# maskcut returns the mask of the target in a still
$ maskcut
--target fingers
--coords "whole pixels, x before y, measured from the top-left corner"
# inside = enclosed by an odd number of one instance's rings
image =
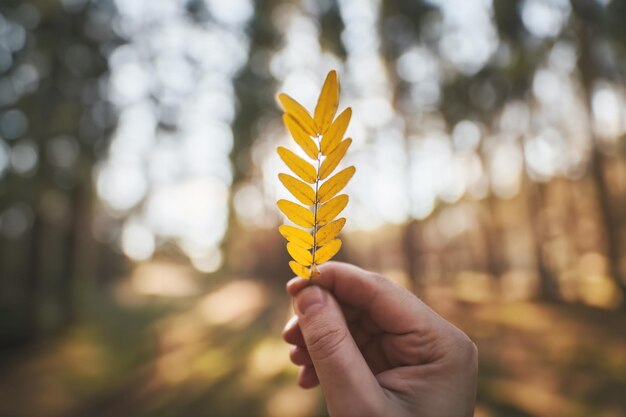
[[[325,290],[317,286],[308,286],[297,293],[294,298],[294,304],[299,324],[291,326],[299,328],[306,344],[308,354],[316,372],[318,381],[322,387],[331,414],[343,415],[348,411],[353,412],[350,408],[355,402],[366,405],[376,402],[383,403],[384,394],[349,332],[342,310],[334,298]],[[305,349],[293,353],[293,358],[303,363],[308,359],[305,354]],[[312,382],[309,372],[307,364],[302,372],[300,382]],[[294,336],[297,331],[293,330],[287,334]]]
[[[298,320],[297,316],[293,316],[286,325],[283,334],[284,340],[288,343],[294,345],[290,352],[290,358],[293,364],[301,366],[299,373],[298,384],[303,388],[312,388],[320,384],[311,358],[306,347],[301,330],[298,324]]]
[[[295,346],[291,349],[290,354],[290,358],[293,363],[300,366],[307,365],[312,365],[313,363],[309,353],[306,347]]]
[[[358,312],[353,309],[342,307],[343,314],[350,326],[358,327],[355,324],[362,326],[364,330],[353,331],[351,327],[351,332],[357,341],[357,345],[361,345],[359,341],[363,343],[367,340],[361,340],[361,336],[368,338],[373,334],[377,333],[381,330],[368,323],[372,320],[369,317],[361,319],[361,315],[356,313]],[[298,324],[298,320],[297,316],[293,316],[287,323],[283,329],[282,336],[285,341],[290,344],[300,346],[305,346],[304,339],[300,328]]]
[[[312,365],[302,366],[299,372],[298,383],[301,387],[306,389],[315,387],[319,384],[319,380],[315,371],[315,369]]]
[[[286,325],[284,329],[282,334],[283,338],[287,343],[298,346],[305,346],[305,342],[302,333],[298,324],[298,320],[297,316],[293,316]]]
[[[328,290],[341,304],[365,310],[369,313],[375,325],[379,327],[386,332],[400,334],[411,332],[428,332],[437,329],[438,316],[422,302],[410,292],[387,279],[379,275],[346,263],[328,262],[320,267],[320,276],[313,279],[313,283]],[[287,285],[287,290],[290,295],[294,296],[300,293],[306,287],[310,286],[311,282],[300,278],[293,278]]]

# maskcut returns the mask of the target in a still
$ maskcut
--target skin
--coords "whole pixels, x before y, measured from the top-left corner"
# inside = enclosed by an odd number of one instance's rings
[[[312,281],[294,277],[287,285],[287,291],[293,298],[295,315],[287,324],[283,333],[284,340],[293,346],[290,356],[292,363],[301,366],[298,381],[302,388],[311,388],[320,385],[325,397],[329,414],[333,417],[372,417],[377,416],[409,417],[472,417],[474,407],[477,375],[477,348],[467,335],[437,314],[410,292],[382,276],[344,263],[330,262],[320,267],[321,275]]]

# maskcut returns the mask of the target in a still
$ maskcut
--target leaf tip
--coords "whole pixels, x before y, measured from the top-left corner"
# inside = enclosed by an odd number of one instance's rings
[[[287,109],[285,103],[290,98],[287,94],[280,92],[276,94],[275,98],[277,103],[281,109],[286,113]]]

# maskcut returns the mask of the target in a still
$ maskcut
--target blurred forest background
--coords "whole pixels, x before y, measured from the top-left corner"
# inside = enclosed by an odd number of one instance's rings
[[[479,346],[481,366],[476,416],[579,416],[618,417],[626,415],[626,24],[626,2],[617,0],[1,0],[0,5],[0,417],[242,416],[295,417],[326,415],[320,392],[299,390],[280,332],[292,306],[282,287],[291,276],[283,241],[275,228],[283,221],[273,203],[283,194],[275,174],[284,169],[274,150],[279,144],[293,148],[281,123],[274,95],[284,90],[312,109],[326,72],[336,67],[342,82],[342,107],[351,106],[355,114],[348,135],[355,139],[347,159],[359,169],[348,190],[351,197],[341,259],[381,272],[416,292],[439,312],[468,332]]]

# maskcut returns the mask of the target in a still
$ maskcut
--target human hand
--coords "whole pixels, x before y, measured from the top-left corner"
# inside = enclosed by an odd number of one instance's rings
[[[415,416],[420,417],[467,417],[473,415],[477,375],[477,348],[465,334],[433,311],[410,292],[381,276],[344,263],[330,262],[320,267],[321,275],[310,281],[299,278],[292,279],[287,285],[287,291],[293,297],[296,314],[285,327],[283,337],[289,343],[295,345],[291,352],[291,361],[300,366],[299,383],[304,389],[320,385],[325,397],[329,414],[333,417]]]

